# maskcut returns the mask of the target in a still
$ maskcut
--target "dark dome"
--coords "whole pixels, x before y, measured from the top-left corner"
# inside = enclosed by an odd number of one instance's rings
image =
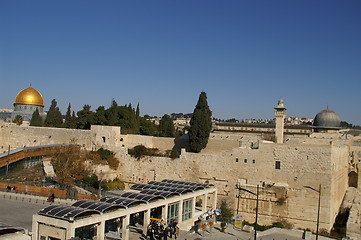
[[[318,113],[315,118],[314,121],[313,125],[315,126],[324,127],[340,127],[341,125],[341,121],[339,115],[335,112],[331,110],[327,109],[325,109]]]

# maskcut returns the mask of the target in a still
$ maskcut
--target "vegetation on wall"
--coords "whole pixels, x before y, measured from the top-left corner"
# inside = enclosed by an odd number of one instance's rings
[[[201,91],[197,104],[195,108],[190,122],[189,137],[189,143],[190,151],[197,153],[206,147],[209,137],[212,126],[212,118],[211,120],[212,113],[208,106],[206,93]]]
[[[138,145],[133,148],[128,149],[128,154],[139,160],[140,159],[146,156],[151,156],[168,157],[174,159],[174,158],[178,158],[180,154],[179,153],[178,151],[174,149],[163,152],[156,148],[148,148],[143,145]]]
[[[93,164],[96,164],[107,165],[112,169],[117,169],[119,164],[119,160],[115,157],[115,155],[112,151],[105,149],[101,148],[96,151],[92,151],[88,153],[87,158],[87,159],[91,160]]]
[[[51,161],[53,165],[57,178],[58,182],[59,182],[66,186],[75,185],[80,182],[85,182],[91,186],[94,185],[93,181],[98,181],[96,177],[96,180],[91,174],[85,163],[87,161],[91,161],[92,164],[97,164],[108,165],[112,169],[117,169],[119,164],[119,160],[115,157],[113,152],[102,148],[97,151],[88,152],[84,151],[80,151],[79,147],[73,146],[67,146],[64,151],[53,155]]]
[[[84,155],[80,151],[78,148],[71,146],[67,147],[66,146],[66,150],[53,155],[51,162],[54,168],[57,178],[59,182],[66,186],[73,185],[77,182],[81,180],[88,175],[88,171],[87,171],[84,163],[85,161]]]

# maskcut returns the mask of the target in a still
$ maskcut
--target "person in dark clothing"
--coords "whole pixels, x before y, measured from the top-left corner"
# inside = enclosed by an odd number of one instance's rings
[[[163,231],[163,239],[166,240],[168,239],[169,228],[167,226]]]

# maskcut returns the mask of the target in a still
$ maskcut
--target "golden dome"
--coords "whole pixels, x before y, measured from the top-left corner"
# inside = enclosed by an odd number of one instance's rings
[[[27,88],[20,91],[16,96],[14,104],[21,104],[34,105],[43,106],[44,108],[44,101],[42,96],[40,92],[30,86],[30,87]]]

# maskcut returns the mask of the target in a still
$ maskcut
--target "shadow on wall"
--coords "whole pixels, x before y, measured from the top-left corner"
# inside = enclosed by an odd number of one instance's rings
[[[176,150],[180,153],[182,148],[185,148],[187,152],[188,150],[189,152],[189,135],[187,134],[183,134],[183,135],[174,139],[174,145],[172,149],[172,150]]]

